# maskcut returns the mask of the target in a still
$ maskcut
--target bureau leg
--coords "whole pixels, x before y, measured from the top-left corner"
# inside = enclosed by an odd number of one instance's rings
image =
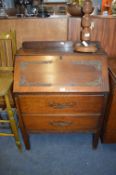
[[[30,144],[29,137],[25,129],[21,127],[20,127],[23,139],[25,146],[26,150],[30,150]]]
[[[99,140],[99,136],[100,136],[99,132],[93,134],[93,138],[92,143],[93,141],[92,145],[93,149],[96,149],[98,145]]]

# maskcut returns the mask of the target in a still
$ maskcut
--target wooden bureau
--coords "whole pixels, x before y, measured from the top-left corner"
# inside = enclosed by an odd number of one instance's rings
[[[100,133],[104,118],[105,108],[107,101],[107,97],[109,90],[108,74],[107,65],[107,61],[105,53],[98,49],[97,53],[88,53],[84,54],[80,53],[75,53],[73,50],[73,42],[36,42],[28,44],[29,43],[24,43],[23,48],[19,50],[16,57],[14,77],[14,90],[16,103],[18,111],[19,118],[19,122],[23,137],[26,148],[30,149],[29,139],[28,137],[29,133],[38,132],[38,133],[45,132],[55,133],[57,132],[61,133],[76,132],[89,132],[93,133],[93,148],[96,148],[98,143]]]

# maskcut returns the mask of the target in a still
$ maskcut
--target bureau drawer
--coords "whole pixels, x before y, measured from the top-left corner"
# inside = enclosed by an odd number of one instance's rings
[[[92,131],[97,129],[99,124],[100,117],[96,116],[88,116],[90,117],[84,116],[51,116],[47,116],[29,115],[24,115],[23,119],[27,130],[32,131],[38,131],[42,132],[46,131],[50,132],[54,131],[62,132],[85,131]]]
[[[17,98],[19,98],[19,101],[20,109],[22,113],[31,114],[35,113],[42,114],[63,114],[68,113],[72,114],[83,113],[101,113],[103,107],[104,97],[105,96],[101,96],[95,95],[97,96],[91,95],[52,95],[26,95],[28,96],[21,95]]]

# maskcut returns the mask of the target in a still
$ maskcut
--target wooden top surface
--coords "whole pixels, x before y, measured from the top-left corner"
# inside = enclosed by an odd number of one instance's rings
[[[23,42],[22,47],[22,48],[17,51],[17,55],[44,55],[42,54],[47,55],[60,55],[58,54],[67,55],[82,55],[86,53],[84,53],[74,51],[74,45],[78,43],[70,41],[45,41],[47,42],[43,41],[26,41],[28,42]],[[99,54],[97,55],[102,54],[106,55],[105,54],[105,53],[103,49],[101,47],[99,42],[91,42],[96,45],[97,49],[97,51],[93,53],[89,53],[89,52],[85,54],[87,55],[91,54],[94,55]]]

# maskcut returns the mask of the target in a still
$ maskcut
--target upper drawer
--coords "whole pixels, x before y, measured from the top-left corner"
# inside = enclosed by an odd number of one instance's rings
[[[25,113],[29,113],[50,114],[64,114],[68,113],[73,114],[82,113],[86,114],[87,113],[102,113],[102,110],[104,101],[104,97],[103,96],[95,95],[97,96],[91,95],[34,95],[20,95],[19,97],[18,95],[19,101],[19,103],[21,112]]]

